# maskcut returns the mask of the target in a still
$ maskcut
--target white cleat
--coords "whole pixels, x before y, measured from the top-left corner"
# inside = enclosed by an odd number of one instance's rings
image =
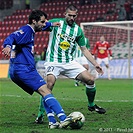
[[[110,78],[108,78],[108,80],[113,80]]]
[[[80,116],[68,116],[65,120],[61,122],[60,127],[61,128],[67,128],[71,123],[81,120],[83,118]]]
[[[49,122],[48,128],[51,129],[56,129],[60,128],[60,123],[59,122],[53,123]]]

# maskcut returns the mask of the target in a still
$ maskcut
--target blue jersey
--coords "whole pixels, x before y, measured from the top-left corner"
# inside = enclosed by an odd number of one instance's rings
[[[12,49],[10,59],[10,63],[13,64],[17,64],[30,65],[31,68],[35,68],[34,53],[34,38],[35,32],[33,28],[28,24],[24,26],[23,26],[18,30],[9,35],[5,40],[3,45],[4,45],[5,48],[7,45],[11,47]],[[47,22],[45,27],[41,30],[45,30],[51,26],[52,26],[52,23],[48,22]]]
[[[4,45],[5,48],[7,45],[12,48],[11,52],[10,61],[9,73],[10,77],[14,83],[15,83],[25,91],[30,94],[32,95],[34,91],[37,91],[41,86],[46,84],[46,83],[43,79],[38,73],[35,67],[34,54],[34,38],[35,32],[33,28],[28,24],[24,26],[23,26],[18,30],[9,35],[5,40],[3,45]],[[46,30],[53,25],[49,22],[47,22],[45,27],[41,30]]]

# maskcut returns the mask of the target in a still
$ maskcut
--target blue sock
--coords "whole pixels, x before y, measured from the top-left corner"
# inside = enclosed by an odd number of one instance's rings
[[[56,119],[55,119],[53,111],[50,109],[48,105],[44,102],[44,105],[45,111],[47,115],[49,122],[54,123],[56,123]]]
[[[60,121],[64,121],[65,120],[67,116],[65,114],[63,109],[60,104],[55,98],[52,94],[49,94],[44,97],[43,98],[44,103],[46,103],[49,108],[54,111],[54,112],[60,120]]]

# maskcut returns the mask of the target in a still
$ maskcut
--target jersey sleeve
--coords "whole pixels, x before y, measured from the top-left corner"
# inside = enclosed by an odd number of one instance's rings
[[[59,22],[59,19],[55,19],[57,18],[53,19],[50,19],[48,22],[52,24],[52,23],[57,22]],[[44,29],[47,30],[52,31],[54,27],[52,25],[47,28]]]
[[[89,39],[87,38],[85,38],[85,41],[87,49],[90,50],[90,46]]]
[[[46,26],[42,28],[42,32],[43,31],[50,30],[48,29],[52,26],[52,22],[46,22]]]
[[[13,34],[10,35],[4,40],[3,47],[6,47],[7,45],[11,47],[12,47],[12,43],[13,44],[15,39],[14,38]]]
[[[18,45],[28,45],[28,44],[33,42],[34,40],[34,32],[30,29],[26,27],[27,28],[21,28],[18,30],[10,34],[5,40],[3,44],[4,48],[5,47],[8,45],[10,45],[12,47],[13,44]]]
[[[81,28],[79,26],[79,30],[78,33],[79,33],[76,39],[77,44],[82,47],[82,46],[86,46],[85,43],[85,37],[83,32]]]

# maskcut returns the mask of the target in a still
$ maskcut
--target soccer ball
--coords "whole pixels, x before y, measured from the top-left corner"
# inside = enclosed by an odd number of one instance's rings
[[[72,129],[80,129],[83,125],[85,121],[85,116],[80,112],[73,112],[68,116],[81,116],[81,120],[74,122],[69,125]]]

